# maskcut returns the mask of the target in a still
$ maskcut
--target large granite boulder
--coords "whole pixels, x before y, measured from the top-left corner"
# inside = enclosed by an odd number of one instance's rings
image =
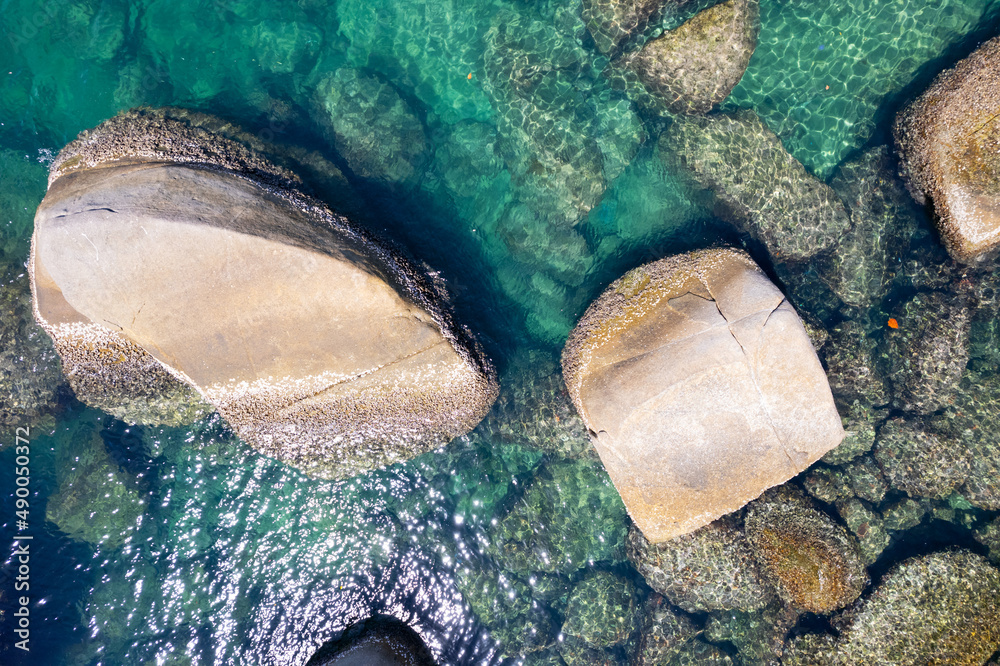
[[[721,103],[740,80],[754,51],[760,27],[759,16],[759,0],[728,0],[700,12],[680,26],[646,43],[642,49],[624,55],[614,62],[614,68],[619,74],[610,73],[612,83],[619,76],[624,80],[629,96],[643,106],[663,115],[674,113],[695,114],[707,113],[716,104]]]
[[[100,405],[124,390],[153,394],[168,384],[193,386],[252,446],[312,474],[333,478],[409,458],[470,430],[483,416],[498,393],[494,373],[467,331],[453,322],[431,282],[408,263],[342,217],[300,192],[298,178],[234,141],[156,112],[134,112],[115,117],[66,146],[52,166],[48,191],[37,212],[31,264],[36,317],[55,342],[68,377],[81,400]]]
[[[797,313],[746,253],[731,249],[708,249],[670,257],[636,268],[615,282],[591,305],[570,336],[563,353],[563,372],[572,401],[593,434],[594,444],[632,518],[649,541],[660,542],[694,530],[746,504],[768,488],[790,479],[841,442],[845,435],[823,370]]]
[[[850,220],[843,204],[830,187],[807,172],[803,165],[785,150],[777,136],[765,126],[753,111],[742,110],[735,113],[706,116],[679,117],[660,138],[659,153],[662,160],[693,181],[693,185],[708,190],[719,215],[732,221],[765,244],[776,263],[803,261],[831,247],[850,229]]]
[[[928,90],[898,116],[894,131],[901,155],[902,169],[911,192],[921,204],[930,199],[933,204],[942,238],[952,257],[961,262],[973,262],[1000,244],[1000,96],[996,93],[1000,85],[1000,38],[993,38],[955,67],[940,74]]]

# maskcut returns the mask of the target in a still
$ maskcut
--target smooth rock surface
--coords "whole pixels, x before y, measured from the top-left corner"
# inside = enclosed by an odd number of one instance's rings
[[[912,194],[921,203],[932,200],[942,238],[952,257],[961,262],[974,262],[1000,244],[1000,86],[1000,38],[993,38],[954,68],[941,73],[928,90],[898,116],[894,130],[901,156],[902,170]]]
[[[260,450],[318,476],[339,477],[412,457],[471,429],[484,415],[497,393],[492,370],[469,337],[440,306],[439,295],[409,263],[385,249],[345,219],[295,190],[294,177],[208,132],[193,137],[209,154],[203,157],[172,153],[173,132],[193,131],[179,123],[137,116],[118,116],[65,148],[53,166],[48,193],[37,211],[32,260],[33,285],[38,320],[55,340],[69,377],[78,376],[77,386],[101,394],[101,386],[156,384],[160,378],[147,376],[149,365],[192,386],[226,418],[240,436]]]
[[[743,506],[767,489],[798,474],[843,439],[844,433],[825,374],[798,316],[779,291],[745,253],[730,249],[710,249],[669,257],[633,270],[612,284],[587,311],[571,335],[563,354],[563,369],[571,399],[594,436],[595,446],[630,514],[647,539],[655,543],[685,534]]]

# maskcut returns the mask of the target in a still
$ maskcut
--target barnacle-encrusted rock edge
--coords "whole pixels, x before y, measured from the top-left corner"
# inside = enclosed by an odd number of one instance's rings
[[[154,404],[173,392],[181,403],[208,401],[252,446],[314,475],[335,479],[412,457],[474,428],[497,396],[496,373],[469,332],[454,321],[437,286],[396,252],[301,191],[299,178],[240,143],[197,126],[169,110],[136,110],[115,117],[66,146],[52,166],[49,189],[36,214],[31,266],[36,318],[55,341],[71,384],[82,400],[111,410],[124,388]]]

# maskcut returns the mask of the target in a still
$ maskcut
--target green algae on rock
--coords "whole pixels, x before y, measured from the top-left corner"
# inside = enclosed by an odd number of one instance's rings
[[[49,191],[37,214],[31,261],[37,318],[56,341],[68,375],[84,373],[76,385],[99,391],[108,378],[119,388],[157,384],[161,379],[144,375],[153,357],[163,372],[194,386],[255,448],[317,476],[340,477],[412,457],[471,429],[483,417],[497,394],[494,372],[467,330],[454,322],[435,286],[411,265],[317,201],[301,193],[297,176],[239,143],[158,111],[123,114],[84,134],[62,151],[51,169]],[[199,305],[197,327],[183,315]]]
[[[844,433],[825,375],[798,316],[781,293],[745,253],[731,249],[709,249],[673,256],[634,269],[612,284],[589,308],[572,333],[563,352],[563,372],[571,399],[593,435],[594,444],[634,522],[651,542],[661,542],[694,530],[746,504],[768,488],[795,476],[843,440]]]
[[[728,0],[700,12],[678,27],[648,42],[638,51],[625,54],[613,62],[613,69],[607,72],[613,86],[619,80],[631,98],[644,107],[663,115],[674,113],[705,114],[725,99],[743,74],[754,50],[759,29],[759,0]]]
[[[795,262],[805,260],[831,247],[851,226],[843,204],[831,188],[808,173],[799,161],[786,152],[777,136],[765,126],[753,111],[742,110],[735,113],[698,117],[679,117],[661,137],[659,146],[661,159],[688,175],[698,187],[711,190],[721,215],[764,243],[775,262]]]
[[[1000,96],[996,92],[1000,84],[1000,38],[993,38],[952,69],[940,74],[927,91],[898,116],[894,130],[901,156],[902,168],[911,192],[920,203],[932,202],[943,242],[954,259],[968,263],[981,259],[1000,243]]]
[[[748,505],[744,529],[753,554],[780,598],[791,607],[803,611],[822,614],[844,607],[858,597],[869,580],[856,542],[844,529],[824,513],[813,507],[808,499],[783,486],[772,490]]]
[[[692,532],[659,544],[651,544],[638,529],[630,528],[627,545],[628,558],[650,586],[680,608],[690,612],[721,610],[755,610],[762,607],[774,598],[774,593],[757,564],[739,526],[733,517],[725,517]]]
[[[978,665],[984,663],[1000,645],[1000,571],[979,555],[962,550],[950,552],[939,552],[906,560],[892,568],[875,588],[874,592],[849,613],[849,623],[838,642],[836,664],[921,664]]]

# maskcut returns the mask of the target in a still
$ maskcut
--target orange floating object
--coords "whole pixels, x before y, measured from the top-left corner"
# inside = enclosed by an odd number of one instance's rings
[[[468,75],[467,79],[470,80],[472,79],[472,75],[471,71]]]
[[[899,327],[898,321],[894,318],[889,318],[887,324],[890,328],[894,329],[898,329]]]

